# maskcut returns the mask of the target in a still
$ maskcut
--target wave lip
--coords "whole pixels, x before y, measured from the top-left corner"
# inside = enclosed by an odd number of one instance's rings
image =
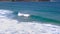
[[[19,16],[29,17],[31,15],[28,14],[18,13],[18,17]]]

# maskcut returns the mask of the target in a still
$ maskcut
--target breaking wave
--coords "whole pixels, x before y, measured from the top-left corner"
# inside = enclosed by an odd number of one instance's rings
[[[14,13],[9,10],[8,9],[8,13],[6,10],[0,10],[0,16],[1,14],[0,19],[0,34],[60,34],[60,26],[51,24],[44,24],[43,22],[43,24],[39,22],[40,23],[36,22],[31,21],[33,22],[18,22],[17,20],[13,19],[6,18],[8,15],[13,16],[10,14]],[[7,16],[4,16],[5,15]],[[2,16],[4,17],[1,17]]]
[[[29,14],[22,13],[18,12],[18,15],[19,19],[18,17],[19,20],[27,22],[28,21],[34,21],[41,22],[39,21],[44,22],[51,22],[56,23],[60,23],[60,21],[48,18],[40,16]]]

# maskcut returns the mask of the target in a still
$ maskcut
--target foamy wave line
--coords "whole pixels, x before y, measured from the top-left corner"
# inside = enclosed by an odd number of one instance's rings
[[[4,17],[9,16],[14,12],[10,10],[8,10],[0,9],[0,17]]]
[[[6,18],[1,18],[0,21],[0,34],[60,34],[60,26],[58,26],[50,24],[45,24],[34,22],[19,22],[16,20],[14,20]]]
[[[18,15],[19,16],[29,17],[31,15],[27,14],[24,14],[19,12]]]

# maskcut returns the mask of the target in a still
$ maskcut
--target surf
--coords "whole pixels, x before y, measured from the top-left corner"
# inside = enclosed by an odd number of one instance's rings
[[[14,16],[15,17],[14,15],[12,14],[14,11],[11,12],[11,10],[0,10],[0,15],[2,15],[0,16],[0,34],[60,34],[60,26],[57,25],[49,24],[49,23],[42,23],[42,22],[32,21],[32,22],[24,22],[23,21],[22,22],[15,19],[12,19],[12,17],[11,16]],[[41,18],[42,17],[36,16],[36,15],[30,15],[29,18],[33,19],[32,18],[38,19],[37,18]],[[8,18],[8,16],[11,17],[11,18]],[[21,17],[22,15],[18,17]],[[4,16],[4,17],[1,17],[1,16]],[[24,13],[23,15],[25,15]],[[25,16],[23,16],[24,18]],[[12,14],[12,15],[11,14]],[[5,16],[4,16],[5,15]],[[9,16],[10,15],[10,16]],[[17,15],[18,16],[18,15]]]
[[[29,17],[30,15],[29,14],[25,14],[18,12],[18,16],[20,16]]]
[[[54,34],[52,33],[56,34],[59,33],[60,34],[60,26],[55,25],[51,24],[45,24],[38,22],[40,23],[36,22],[20,22],[20,23],[16,20],[4,18],[0,19],[0,28],[1,26],[0,30],[0,34],[4,34],[2,33],[7,34],[13,34],[11,33],[16,34]]]

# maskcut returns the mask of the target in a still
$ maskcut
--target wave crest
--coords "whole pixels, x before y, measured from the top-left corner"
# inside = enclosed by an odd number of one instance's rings
[[[31,15],[27,14],[24,14],[19,12],[18,15],[19,16],[29,17]]]

